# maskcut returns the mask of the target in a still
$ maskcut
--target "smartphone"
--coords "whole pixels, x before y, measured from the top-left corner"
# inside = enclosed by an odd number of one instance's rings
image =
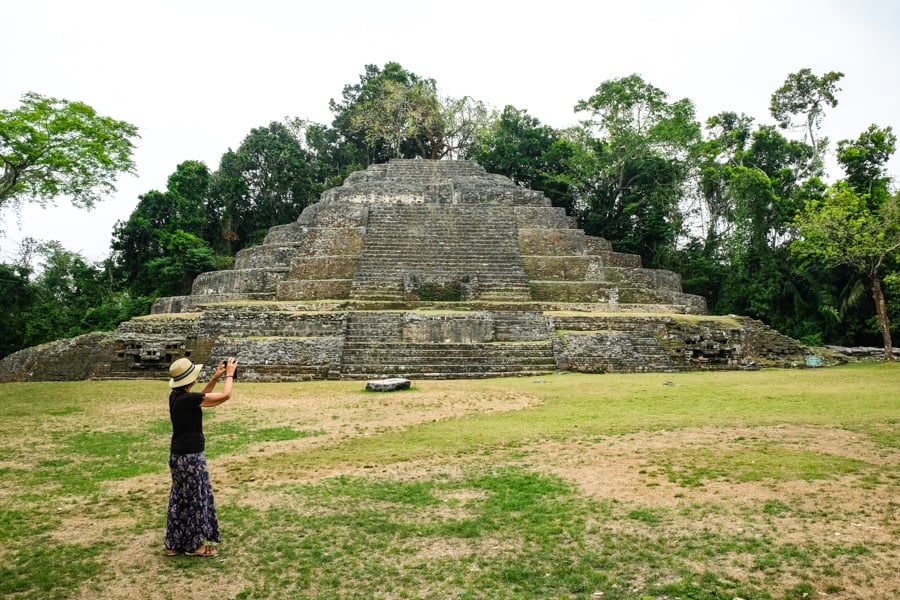
[[[235,368],[235,371],[233,375],[233,381],[236,381],[238,378],[237,370]],[[227,359],[223,359],[221,363],[222,367],[224,368],[227,364]]]

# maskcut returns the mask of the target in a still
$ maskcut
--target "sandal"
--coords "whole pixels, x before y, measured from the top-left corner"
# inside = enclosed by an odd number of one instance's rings
[[[165,551],[166,556],[175,556],[181,553],[183,551],[180,549],[170,549],[166,548]]]
[[[185,551],[185,555],[190,556],[211,557],[215,557],[218,553],[216,549],[206,545],[201,545],[196,549],[192,551]]]

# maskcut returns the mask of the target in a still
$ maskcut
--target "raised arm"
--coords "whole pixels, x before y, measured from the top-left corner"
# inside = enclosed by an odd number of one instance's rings
[[[231,396],[234,380],[234,375],[237,365],[237,360],[233,357],[229,357],[224,363],[219,363],[214,374],[202,391],[204,398],[200,405],[202,407],[213,407],[221,404],[228,400]],[[222,392],[212,392],[216,384],[223,374],[225,378],[224,386]]]

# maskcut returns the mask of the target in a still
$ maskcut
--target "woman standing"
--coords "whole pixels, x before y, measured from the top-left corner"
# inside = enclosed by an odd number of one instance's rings
[[[169,498],[165,544],[166,554],[171,556],[183,551],[186,555],[212,557],[217,555],[217,550],[206,543],[220,541],[220,537],[212,489],[205,456],[205,440],[202,429],[202,409],[217,406],[228,400],[231,396],[237,362],[235,358],[229,358],[218,365],[212,377],[201,392],[190,392],[203,367],[186,358],[180,358],[170,365],[170,382],[169,409],[173,432],[171,440],[169,464],[172,478],[172,486]],[[224,391],[213,393],[216,383],[225,374]]]

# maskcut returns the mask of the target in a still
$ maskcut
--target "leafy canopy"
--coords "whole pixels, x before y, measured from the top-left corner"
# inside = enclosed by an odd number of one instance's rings
[[[60,196],[69,196],[75,206],[90,207],[115,189],[113,182],[120,172],[134,173],[132,138],[137,137],[137,127],[128,123],[99,115],[87,104],[45,97],[31,91],[22,97],[21,106],[14,110],[0,110],[0,206],[7,202],[18,204],[28,201],[36,201],[42,206]]]
[[[857,193],[845,182],[838,182],[829,190],[824,199],[809,202],[803,211],[798,214],[795,224],[801,237],[792,246],[797,255],[803,258],[812,259],[831,267],[846,265],[871,274],[877,273],[883,265],[886,257],[900,248],[900,199],[897,194],[889,197],[874,210],[869,207],[866,197]]]
[[[772,94],[770,101],[770,113],[782,129],[799,128],[804,130],[810,144],[814,149],[817,157],[821,158],[827,145],[827,138],[817,138],[826,106],[834,108],[838,103],[836,93],[841,90],[837,85],[844,75],[842,72],[829,72],[817,77],[809,68],[805,68],[789,75],[782,86]]]
[[[873,124],[855,140],[842,140],[838,143],[837,160],[846,173],[846,181],[860,194],[867,195],[876,203],[887,194],[891,179],[885,172],[885,165],[896,150],[896,137],[891,127],[881,128]]]
[[[640,254],[650,267],[666,267],[673,256],[677,236],[681,233],[682,217],[678,207],[678,200],[685,192],[701,138],[701,128],[695,117],[695,107],[688,98],[670,102],[666,93],[634,74],[627,77],[603,82],[591,97],[576,104],[575,111],[589,115],[582,123],[582,133],[595,157],[590,167],[595,172],[586,178],[581,194],[587,207],[581,221],[587,233],[610,239],[616,251]]]

